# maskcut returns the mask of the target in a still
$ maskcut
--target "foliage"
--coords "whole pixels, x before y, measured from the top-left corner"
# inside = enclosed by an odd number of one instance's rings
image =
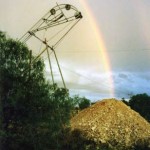
[[[88,98],[83,97],[80,101],[79,103],[79,107],[81,110],[86,108],[90,106],[90,100],[86,99]]]
[[[65,125],[68,124],[73,104],[69,97],[68,90],[54,86],[50,85],[45,79],[43,71],[44,69],[44,63],[40,58],[31,65],[30,63],[34,58],[26,46],[19,42],[6,37],[6,35],[2,32],[0,32],[0,83],[0,108],[1,117],[0,120],[0,134],[1,132],[0,140],[0,144],[3,144],[2,150],[11,150],[28,149],[34,150],[59,149],[61,145],[59,145]]]
[[[136,111],[148,121],[150,122],[150,96],[145,93],[141,94],[139,94],[131,96],[130,100],[128,101],[130,102],[128,102],[124,100],[122,100],[125,104],[129,105],[132,109]]]
[[[127,105],[129,105],[129,102],[124,99],[126,98],[122,98],[122,100],[121,101]]]
[[[75,104],[78,108],[79,107],[80,110],[84,109],[90,106],[91,104],[90,100],[84,97],[80,97],[77,95],[75,95],[72,99],[73,103],[74,101],[74,106]]]
[[[140,113],[141,115],[142,116],[149,121],[150,121],[150,96],[149,96],[145,93],[143,94],[139,94],[132,96],[130,100],[129,99],[129,104],[131,108]]]

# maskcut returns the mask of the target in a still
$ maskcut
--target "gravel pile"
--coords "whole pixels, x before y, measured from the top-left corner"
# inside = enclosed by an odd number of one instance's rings
[[[122,102],[114,99],[105,99],[107,100],[100,101],[96,103],[90,107],[80,112],[74,117],[72,118],[71,122],[71,126],[72,130],[80,130],[81,132],[87,139],[92,140],[97,143],[101,143],[103,144],[107,143],[111,147],[116,147],[120,145],[125,147],[129,147],[133,145],[140,140],[146,140],[150,143],[150,124],[142,117],[136,112]]]

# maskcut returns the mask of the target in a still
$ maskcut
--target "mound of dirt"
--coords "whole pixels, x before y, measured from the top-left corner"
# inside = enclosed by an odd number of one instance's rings
[[[74,117],[72,118],[71,122],[71,126],[72,130],[80,130],[81,132],[87,139],[92,140],[97,143],[105,143],[109,144],[110,147],[117,147],[118,145],[122,145],[125,147],[129,147],[133,145],[140,140],[144,140],[146,139],[150,140],[150,124],[142,117],[136,112],[131,109],[126,105],[122,102],[114,99],[107,99],[109,100],[104,100],[96,103],[90,107],[80,112]]]

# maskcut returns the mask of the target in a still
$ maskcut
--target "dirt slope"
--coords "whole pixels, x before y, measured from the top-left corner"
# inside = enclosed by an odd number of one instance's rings
[[[137,142],[140,139],[150,139],[150,124],[136,112],[131,109],[122,102],[114,99],[107,99],[109,100],[105,100],[98,102],[90,107],[80,112],[76,116],[72,118],[71,122],[71,126],[72,130],[78,129],[87,137],[85,138],[93,140],[97,143],[109,143],[110,147],[114,147],[118,145],[130,146]]]

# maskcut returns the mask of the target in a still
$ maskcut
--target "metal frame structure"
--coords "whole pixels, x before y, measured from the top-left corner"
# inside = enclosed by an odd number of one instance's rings
[[[50,54],[49,50],[51,50],[51,53],[53,53],[60,73],[64,88],[66,88],[66,86],[62,73],[57,56],[55,50],[58,45],[66,36],[72,29],[82,18],[82,14],[73,6],[69,4],[57,4],[57,5],[48,11],[34,26],[30,28],[28,32],[23,35],[20,39],[21,42],[25,43],[33,37],[37,39],[45,45],[45,48],[29,63],[32,64],[33,64],[33,62],[37,61],[40,56],[45,52],[47,52],[48,60],[50,68],[51,75],[53,84],[54,84],[54,77],[53,73],[51,60],[50,58]],[[44,30],[46,31],[50,29],[51,28],[55,28],[53,27],[58,26],[63,24],[67,24],[73,22],[72,26],[62,35],[61,36],[54,44],[55,45],[50,45],[49,42],[49,40],[40,38],[38,35],[38,33]],[[61,31],[54,35],[57,36]],[[65,29],[67,27],[66,25]],[[53,38],[52,36],[51,38]]]

